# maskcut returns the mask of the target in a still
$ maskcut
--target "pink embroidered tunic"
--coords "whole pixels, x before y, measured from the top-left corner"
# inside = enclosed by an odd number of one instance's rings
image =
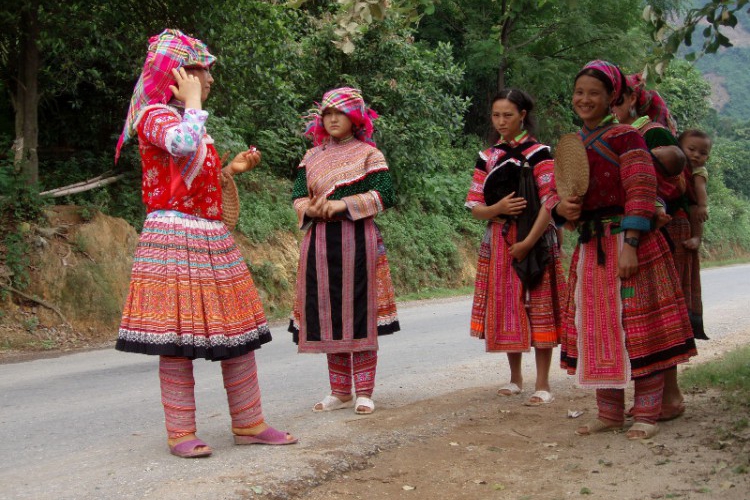
[[[142,181],[142,197],[149,213],[158,210],[171,210],[211,220],[222,220],[222,203],[220,182],[221,161],[210,136],[206,135],[205,124],[208,113],[202,110],[187,109],[182,117],[176,108],[162,105],[155,105],[144,109],[136,123],[143,168]]]
[[[302,352],[352,352],[378,350],[378,336],[399,330],[393,286],[382,237],[374,221],[376,215],[394,204],[395,198],[388,166],[382,153],[371,145],[353,138],[345,141],[330,141],[307,151],[300,165],[293,191],[294,206],[302,228],[307,229],[301,245],[295,306],[289,329]],[[305,213],[309,205],[311,195],[345,201],[347,212],[332,220],[312,220]]]
[[[572,258],[568,283],[568,294],[564,304],[564,325],[561,346],[561,366],[571,374],[576,374],[578,385],[596,388],[625,388],[631,378],[648,375],[686,361],[696,353],[680,284],[665,241],[660,232],[649,230],[656,200],[656,175],[646,144],[636,129],[627,125],[604,124],[594,129],[583,128],[579,133],[586,147],[590,168],[589,189],[583,200],[583,213],[577,225],[580,237]],[[620,279],[618,265],[624,234],[627,228],[640,230],[640,244],[637,250],[638,271],[628,279]],[[560,201],[555,191],[546,202],[551,210]]]
[[[490,220],[480,247],[471,320],[471,336],[485,340],[486,350],[493,352],[526,352],[533,346],[540,348],[550,348],[559,344],[562,323],[561,314],[561,302],[565,292],[565,283],[555,228],[551,225],[542,236],[551,256],[542,276],[541,282],[527,293],[513,267],[514,260],[509,251],[511,245],[516,242],[517,226],[514,220]],[[550,196],[554,171],[554,163],[548,147],[535,141],[527,132],[510,143],[502,143],[480,153],[466,201],[465,206],[469,208],[485,204],[484,187],[488,174],[498,169],[509,168],[520,168],[526,162],[532,167],[539,198],[543,203]],[[507,191],[518,191],[515,185]]]

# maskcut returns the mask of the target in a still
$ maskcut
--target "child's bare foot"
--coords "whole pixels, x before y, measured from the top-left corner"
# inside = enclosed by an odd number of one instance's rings
[[[693,237],[688,239],[683,242],[683,245],[686,249],[696,251],[700,248],[701,239],[697,237]]]
[[[672,217],[666,213],[663,209],[657,209],[655,214],[656,222],[656,230],[668,224],[672,219]]]

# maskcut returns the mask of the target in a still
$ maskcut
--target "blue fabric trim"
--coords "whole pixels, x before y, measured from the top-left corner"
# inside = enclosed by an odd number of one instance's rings
[[[631,229],[643,231],[649,231],[651,228],[651,220],[647,218],[639,216],[626,216],[622,218],[621,227],[623,230],[627,229]]]

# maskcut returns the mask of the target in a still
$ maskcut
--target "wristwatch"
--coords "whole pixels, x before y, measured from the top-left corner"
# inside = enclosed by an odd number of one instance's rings
[[[640,242],[638,237],[625,237],[623,242],[635,248],[638,248]]]

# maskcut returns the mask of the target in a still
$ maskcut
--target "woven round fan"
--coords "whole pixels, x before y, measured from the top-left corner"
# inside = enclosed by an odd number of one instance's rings
[[[239,219],[240,205],[239,194],[235,183],[232,176],[222,172],[222,220],[231,232],[235,227]]]
[[[571,196],[583,196],[588,189],[589,181],[589,165],[586,150],[577,133],[570,133],[562,136],[557,145],[555,152],[555,167],[554,171],[558,194],[562,199]]]

